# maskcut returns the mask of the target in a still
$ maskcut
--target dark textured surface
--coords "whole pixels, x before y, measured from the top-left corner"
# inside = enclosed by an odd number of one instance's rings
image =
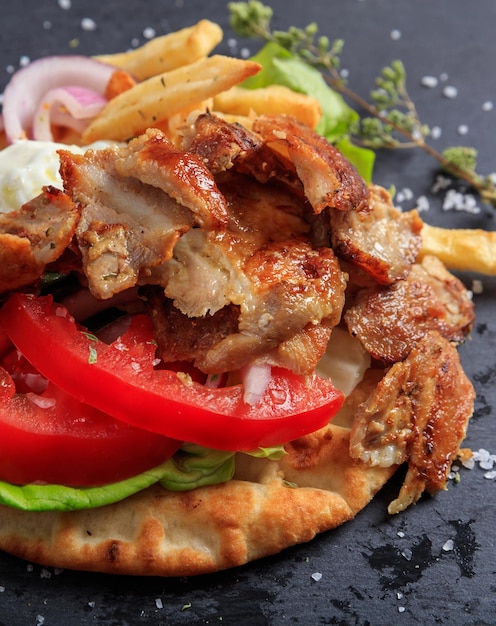
[[[484,470],[461,470],[461,481],[433,499],[427,498],[394,519],[387,516],[386,506],[399,487],[401,476],[397,476],[352,523],[282,554],[236,570],[192,579],[147,579],[123,578],[47,569],[0,554],[0,624],[58,626],[95,624],[122,626],[173,624],[433,624],[496,624],[496,481],[484,478]],[[457,143],[478,146],[481,173],[496,172],[495,133],[496,111],[482,111],[482,103],[496,100],[496,81],[494,77],[496,6],[494,0],[333,0],[295,1],[273,0],[275,28],[317,20],[322,34],[345,39],[343,65],[349,72],[350,86],[366,96],[382,66],[397,58],[404,60],[409,78],[409,88],[426,123],[443,128],[441,138],[432,142],[438,148]],[[160,1],[156,0],[72,0],[72,7],[64,10],[54,1],[27,0],[3,6],[0,24],[0,83],[6,84],[9,66],[17,68],[23,55],[33,58],[54,53],[104,53],[131,47],[134,38],[144,43],[143,30],[151,26],[160,34],[190,24],[205,16],[221,23],[226,33],[221,51],[229,51],[226,2],[195,0]],[[467,446],[496,453],[495,395],[496,363],[495,279],[483,278],[484,292],[475,296],[477,319],[472,339],[461,348],[462,360],[478,394],[475,413],[468,432]],[[430,207],[423,219],[435,225],[494,228],[494,210],[479,202],[480,214],[442,211],[443,195],[430,192],[437,172],[435,163],[423,153],[404,152],[379,155],[375,180],[385,185],[411,189],[414,197],[402,205],[409,209],[419,195],[428,197]],[[448,76],[433,90],[421,86],[422,76]],[[449,100],[441,94],[444,85],[456,86],[459,96]],[[96,22],[96,31],[82,30],[80,21],[87,16]],[[457,128],[467,123],[468,134],[460,137]],[[255,52],[256,44],[243,42],[238,47],[246,46]],[[462,276],[468,287],[474,277]],[[398,39],[390,35],[395,29],[402,34]]]

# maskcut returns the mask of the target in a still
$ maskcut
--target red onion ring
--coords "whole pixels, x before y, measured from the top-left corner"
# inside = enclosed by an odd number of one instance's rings
[[[53,141],[53,135],[51,129],[51,125],[67,126],[76,130],[82,132],[89,122],[93,118],[101,111],[107,101],[103,96],[94,90],[76,86],[60,87],[50,90],[42,97],[34,114],[32,124],[32,138],[41,141]]]
[[[52,56],[39,59],[20,69],[12,77],[4,91],[3,113],[6,136],[9,142],[25,139],[32,138],[32,127],[34,116],[41,101],[47,92],[61,87],[78,86],[95,92],[103,96],[110,77],[115,70],[114,67],[91,58],[77,55]]]

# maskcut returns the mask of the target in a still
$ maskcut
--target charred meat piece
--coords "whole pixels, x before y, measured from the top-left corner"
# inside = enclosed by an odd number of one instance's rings
[[[453,345],[436,331],[430,331],[418,342],[404,361],[393,365],[371,394],[357,409],[350,440],[350,455],[369,464],[387,467],[408,462],[408,471],[399,495],[389,506],[389,513],[397,513],[418,500],[424,491],[433,494],[445,487],[452,462],[465,435],[468,422],[473,410],[474,392],[472,385],[464,373],[456,350]]]
[[[253,121],[253,130],[260,135],[265,143],[290,161],[294,167],[303,186],[305,194],[315,213],[320,213],[327,208],[333,208],[341,211],[362,210],[368,206],[368,190],[365,182],[348,160],[332,145],[296,119],[284,116],[260,116]]]
[[[190,209],[195,217],[195,222],[207,230],[213,229],[220,230],[226,225],[228,216],[226,203],[219,191],[210,172],[198,155],[177,149],[161,132],[155,129],[148,129],[145,134],[133,140],[125,147],[121,148],[115,162],[115,169],[118,174],[125,177],[130,176],[144,183],[162,190],[179,204]]]
[[[0,213],[0,293],[26,286],[40,278],[47,265],[60,257],[72,240],[79,217],[79,210],[70,198],[64,192],[52,187],[45,187],[41,194],[16,211],[8,213]]]
[[[198,116],[192,129],[185,133],[183,144],[184,149],[192,151],[199,156],[211,172],[215,175],[233,169],[238,172],[253,176],[258,182],[265,183],[275,179],[288,185],[303,198],[303,187],[291,162],[267,146],[258,134],[236,123],[230,123],[219,117],[211,114],[203,114]]]
[[[86,152],[83,156],[60,150],[61,173],[66,191],[81,209],[81,217],[77,229],[77,240],[82,253],[83,267],[91,291],[96,298],[106,299],[134,285],[154,267],[171,258],[173,249],[181,235],[197,221],[195,215],[190,209],[178,203],[161,189],[140,180],[144,166],[143,160],[132,176],[130,167],[126,177],[116,170],[116,162],[129,152],[129,148],[112,147],[104,150]],[[156,178],[156,160],[150,159],[150,170]],[[190,181],[183,181],[183,186],[188,187]]]
[[[350,332],[359,339],[367,351],[376,359],[389,364],[403,360],[407,356],[414,345],[430,330],[436,330],[450,341],[461,342],[470,330],[474,320],[473,304],[463,284],[447,270],[437,257],[426,256],[420,264],[415,264],[407,278],[387,287],[366,288],[358,291],[354,304],[346,311],[344,318]]]
[[[325,349],[324,341],[317,341],[317,333],[304,331],[307,326],[327,325],[332,326],[338,322],[343,308],[346,279],[330,247],[315,248],[306,235],[309,230],[306,207],[283,186],[259,183],[250,178],[231,172],[222,177],[219,186],[228,201],[230,217],[226,230],[216,235],[193,228],[180,239],[170,261],[155,269],[152,275],[153,282],[163,285],[167,296],[184,315],[193,318],[214,314],[225,306],[234,305],[240,308],[237,332],[229,334],[204,354],[198,353],[195,364],[206,373],[215,373],[237,369],[302,333],[301,340],[304,344],[312,343],[321,350],[313,355],[311,362],[315,364]],[[288,343],[284,359],[295,363],[295,349]],[[308,369],[308,348],[301,351],[302,360],[298,369]],[[270,358],[283,358],[281,353]]]
[[[404,214],[393,206],[389,193],[379,186],[371,186],[370,192],[369,206],[352,212],[331,210],[331,235],[333,248],[338,257],[357,266],[373,277],[378,283],[387,285],[406,277],[420,250],[422,222],[415,210]]]

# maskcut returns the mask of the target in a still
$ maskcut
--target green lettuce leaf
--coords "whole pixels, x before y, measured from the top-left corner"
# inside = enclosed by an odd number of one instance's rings
[[[243,82],[242,86],[251,89],[265,87],[272,84],[277,84],[285,86],[297,92],[306,94],[315,98],[320,102],[322,109],[322,118],[316,130],[329,141],[337,145],[342,143],[347,151],[345,155],[353,164],[366,181],[370,183],[375,156],[373,151],[352,144],[349,138],[353,127],[357,123],[359,116],[355,110],[348,106],[342,96],[330,88],[319,71],[274,42],[268,43],[252,58],[263,66],[261,71]]]
[[[101,507],[124,499],[157,483],[166,489],[173,491],[187,491],[203,486],[217,484],[229,481],[234,474],[236,453],[209,449],[195,444],[184,444],[176,454],[161,465],[131,478],[104,486],[81,488],[58,485],[44,485],[32,484],[20,486],[0,481],[0,504],[27,511],[67,511]],[[252,456],[274,460],[281,458],[285,453],[283,445],[269,448],[262,448],[246,453]]]

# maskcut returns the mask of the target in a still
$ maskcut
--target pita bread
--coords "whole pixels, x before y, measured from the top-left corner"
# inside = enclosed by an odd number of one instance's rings
[[[287,445],[288,454],[277,462],[240,454],[234,479],[226,483],[178,493],[155,486],[115,504],[95,509],[70,512],[27,512],[0,506],[0,548],[21,558],[48,566],[116,574],[174,576],[198,575],[238,566],[262,557],[277,553],[290,546],[311,540],[316,534],[336,527],[351,519],[365,506],[392,475],[396,468],[369,467],[348,455],[352,407],[363,397],[360,387],[348,399],[336,423]]]

